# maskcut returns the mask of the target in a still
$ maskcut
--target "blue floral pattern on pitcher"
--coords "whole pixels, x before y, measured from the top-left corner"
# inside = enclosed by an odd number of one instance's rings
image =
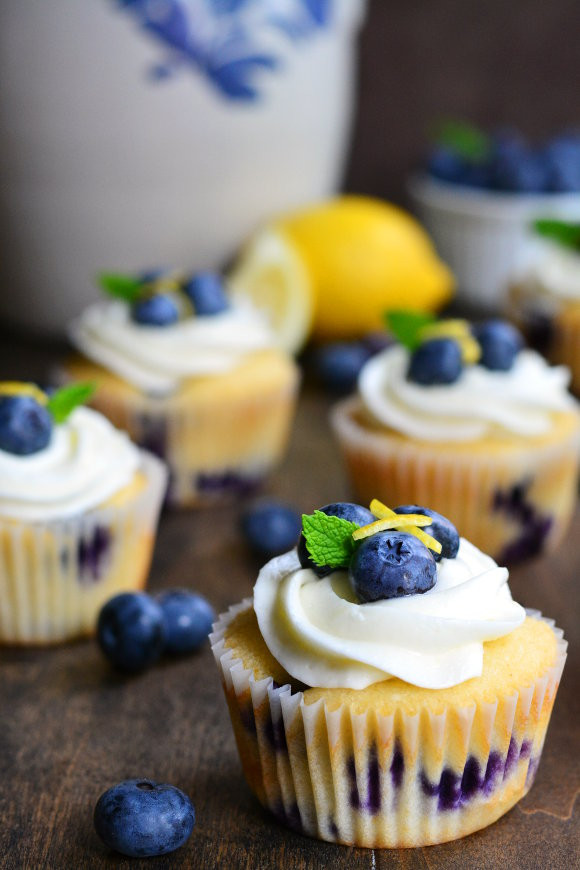
[[[225,96],[233,100],[252,101],[260,95],[255,81],[266,71],[272,71],[281,68],[281,57],[270,48],[263,47],[269,35],[278,32],[294,43],[307,38],[330,25],[333,0],[115,0],[117,6],[132,16],[146,32],[164,47],[166,55],[151,71],[153,77],[158,80],[166,79],[185,66],[200,72]]]

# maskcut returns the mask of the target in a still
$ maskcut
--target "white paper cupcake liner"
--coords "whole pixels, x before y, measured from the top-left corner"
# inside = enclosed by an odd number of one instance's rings
[[[529,685],[491,702],[464,707],[447,707],[439,716],[426,707],[413,717],[401,711],[385,717],[372,710],[357,715],[345,704],[332,711],[323,700],[306,705],[302,691],[292,692],[290,685],[279,686],[270,678],[258,680],[225,645],[224,636],[230,622],[253,603],[249,598],[220,616],[210,637],[214,657],[219,668],[246,779],[259,800],[282,822],[299,832],[325,840],[368,847],[415,847],[453,840],[486,826],[508,811],[530,788],[537,769],[549,719],[567,653],[562,631],[535,610],[527,613],[551,626],[557,638],[556,663]]]
[[[98,507],[78,517],[44,522],[30,522],[0,519],[0,643],[25,644],[54,643],[94,632],[98,613],[103,603],[118,592],[141,588],[147,577],[157,522],[167,483],[167,468],[155,457],[141,450],[142,462],[140,468],[147,480],[146,486],[134,497],[123,504]]]

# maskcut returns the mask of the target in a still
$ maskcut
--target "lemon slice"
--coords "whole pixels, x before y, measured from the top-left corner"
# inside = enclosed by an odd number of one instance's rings
[[[297,353],[303,346],[310,332],[313,314],[312,288],[310,279],[302,258],[292,243],[278,229],[265,229],[252,238],[227,277],[231,297],[240,302],[249,302],[257,309],[265,314],[282,347],[290,353]]]

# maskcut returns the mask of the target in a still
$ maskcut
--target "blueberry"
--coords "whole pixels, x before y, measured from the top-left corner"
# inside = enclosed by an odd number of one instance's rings
[[[443,384],[450,384],[457,381],[462,371],[462,355],[460,346],[455,340],[447,338],[437,338],[425,342],[418,347],[411,356],[408,374],[409,379],[424,386]]]
[[[122,670],[131,672],[142,670],[156,662],[162,654],[165,643],[165,634],[163,612],[159,604],[145,593],[121,593],[108,601],[100,611],[97,626],[97,638],[100,648],[113,665]]]
[[[182,589],[177,589],[164,592],[156,596],[156,600],[161,608],[163,616],[165,640],[165,651],[174,654],[185,654],[197,650],[206,640],[216,616],[215,611],[206,599],[199,595],[190,591]]]
[[[229,304],[222,279],[216,272],[199,272],[191,277],[183,286],[183,291],[189,299],[196,315],[215,315],[229,309]]]
[[[370,357],[370,353],[367,347],[361,342],[337,342],[327,344],[316,351],[314,361],[317,375],[323,386],[330,391],[339,394],[346,394],[355,389],[360,370]]]
[[[444,146],[438,146],[433,148],[428,158],[427,165],[427,169],[430,175],[440,180],[452,183],[463,183],[466,167],[465,162],[461,156],[454,150]]]
[[[580,140],[573,137],[562,137],[553,140],[548,144],[544,152],[544,159],[548,175],[547,185],[549,190],[555,192],[580,192]]]
[[[355,523],[360,526],[368,525],[376,520],[376,517],[367,509],[357,504],[344,502],[339,502],[326,505],[317,509],[329,516],[335,516]],[[300,534],[297,548],[299,560],[303,568],[310,568],[317,576],[322,577],[326,576],[331,573],[333,569],[327,566],[317,566],[310,557],[306,546],[306,542],[303,534]]]
[[[543,192],[546,188],[548,180],[546,167],[540,155],[526,148],[517,148],[505,149],[496,153],[491,172],[493,186],[500,190],[513,192],[532,193]]]
[[[511,369],[518,353],[522,348],[524,343],[521,333],[507,321],[500,320],[489,320],[473,327],[473,333],[481,348],[481,356],[479,364],[490,370],[499,371],[507,371]]]
[[[33,454],[45,448],[50,442],[52,431],[52,418],[48,410],[31,396],[23,395],[0,395],[0,449],[9,453],[23,456]]]
[[[433,587],[436,581],[436,563],[432,553],[413,535],[400,532],[387,531],[375,534],[365,538],[354,553],[349,566],[349,577],[351,585],[359,600],[368,602],[426,592]]]
[[[195,823],[195,812],[192,802],[184,792],[170,784],[159,784],[147,779],[130,779],[122,782],[110,788],[100,796],[95,807],[93,819],[96,833],[108,847],[124,855],[132,857],[144,857],[161,855],[174,851],[185,843],[191,834]]]
[[[435,560],[439,562],[441,558],[446,558],[451,559],[456,557],[459,548],[460,540],[457,530],[453,524],[444,516],[428,508],[415,505],[405,505],[394,508],[396,514],[419,514],[431,517],[433,521],[431,525],[425,527],[424,531],[437,540],[442,546],[442,552],[439,554],[433,553]]]
[[[161,327],[167,326],[177,322],[179,319],[179,311],[176,302],[167,294],[160,293],[141,300],[134,303],[132,309],[132,319],[136,322],[142,325]]]
[[[257,502],[246,511],[242,519],[242,530],[248,542],[253,550],[265,556],[274,556],[285,552],[295,546],[301,531],[301,517],[291,506],[274,500],[264,499]]]

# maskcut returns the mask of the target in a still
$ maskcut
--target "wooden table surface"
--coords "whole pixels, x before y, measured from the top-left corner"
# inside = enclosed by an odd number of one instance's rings
[[[130,679],[113,673],[92,640],[46,650],[2,650],[0,660],[0,866],[9,870],[25,868],[227,868],[350,868],[478,868],[556,868],[566,870],[580,866],[580,808],[575,800],[580,788],[579,726],[580,718],[580,517],[577,513],[571,532],[557,555],[531,562],[511,572],[513,597],[552,616],[563,629],[572,645],[535,784],[530,794],[495,825],[455,843],[415,850],[367,850],[328,844],[303,837],[282,827],[260,807],[244,782],[215,664],[208,648],[188,658],[164,663]],[[240,506],[169,514],[162,517],[150,579],[151,590],[185,585],[206,595],[219,611],[250,593],[260,563],[247,549],[239,530]],[[198,820],[189,842],[173,855],[141,861],[110,853],[93,832],[92,811],[98,796],[112,784],[130,777],[146,777],[175,784],[192,796]],[[308,387],[301,399],[289,453],[283,466],[271,480],[267,491],[305,510],[348,496],[347,485],[326,422],[330,401],[313,387]],[[25,377],[43,380],[55,352],[5,338],[0,344],[1,378]]]

